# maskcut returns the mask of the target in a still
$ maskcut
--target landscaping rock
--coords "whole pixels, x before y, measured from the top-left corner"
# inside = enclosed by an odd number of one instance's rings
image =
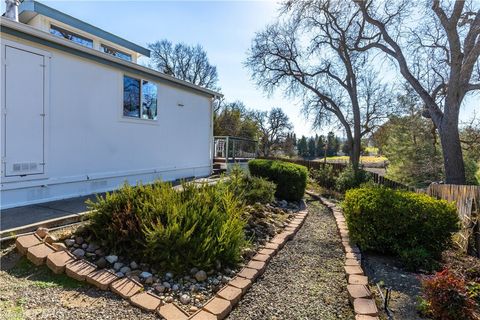
[[[153,276],[150,272],[144,271],[141,273],[140,273],[139,277],[143,279],[145,279],[149,278]]]
[[[67,239],[64,241],[67,247],[70,247],[74,245],[75,244],[75,240],[73,239]]]
[[[159,293],[164,293],[166,289],[165,286],[161,285],[157,285],[156,287],[155,285],[155,290]]]
[[[113,264],[118,261],[118,256],[114,255],[110,255],[104,258],[111,264]]]
[[[79,258],[84,257],[85,255],[85,251],[83,249],[77,248],[79,249],[75,249],[72,253],[74,255]]]
[[[153,284],[154,280],[153,282],[153,277],[149,277],[145,279],[145,283],[146,285],[150,285]]]
[[[114,274],[120,278],[126,277],[125,276],[125,274],[119,271],[120,272],[117,272]]]
[[[189,304],[191,300],[190,296],[189,296],[185,294],[184,294],[180,296],[180,302],[185,305]]]
[[[83,237],[79,236],[77,237],[75,237],[75,243],[79,245],[81,245],[85,242],[84,241]]]
[[[86,249],[87,252],[89,252],[93,253],[100,248],[97,244],[93,243],[90,243]]]
[[[133,270],[138,268],[139,267],[137,263],[134,261],[133,260],[130,264],[130,268]]]
[[[207,278],[207,273],[205,271],[201,270],[195,273],[195,279],[200,282],[202,282],[206,280]]]
[[[120,269],[119,271],[125,274],[126,274],[132,270],[128,267],[126,266],[125,266],[121,268]]]
[[[113,266],[113,268],[116,270],[114,271],[119,271],[124,265],[123,263],[119,262],[115,262]]]
[[[168,280],[173,279],[173,273],[169,272],[168,271],[165,275],[165,279]]]
[[[99,258],[95,263],[99,268],[105,268],[107,266],[107,262],[105,258],[103,257]]]

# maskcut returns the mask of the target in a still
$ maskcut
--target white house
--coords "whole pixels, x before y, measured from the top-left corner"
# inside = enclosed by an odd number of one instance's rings
[[[126,181],[132,184],[139,182],[147,183],[156,179],[169,180],[210,175],[212,168],[213,118],[212,103],[219,93],[179,80],[135,63],[140,56],[149,56],[149,50],[117,36],[35,1],[26,0],[18,7],[18,21],[1,16],[1,128],[1,209],[90,194],[115,189]]]

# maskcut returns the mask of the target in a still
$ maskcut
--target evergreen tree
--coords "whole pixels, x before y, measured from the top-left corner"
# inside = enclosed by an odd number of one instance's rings
[[[336,143],[335,136],[333,132],[329,132],[327,136],[327,156],[330,157],[336,155],[336,150],[338,150],[338,147]]]
[[[310,137],[308,141],[308,156],[312,158],[315,157],[316,152],[316,148],[315,139],[312,137]]]
[[[308,156],[308,149],[307,140],[305,136],[302,136],[301,139],[298,140],[297,147],[298,155],[302,157],[304,157]]]
[[[320,135],[317,140],[316,143],[316,156],[319,157],[324,157],[325,155],[325,141],[324,136]]]

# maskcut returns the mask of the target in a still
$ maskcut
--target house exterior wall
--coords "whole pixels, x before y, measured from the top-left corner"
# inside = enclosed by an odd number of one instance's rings
[[[45,107],[45,153],[46,163],[44,176],[6,177],[2,167],[1,208],[6,208],[83,195],[115,189],[126,181],[132,184],[140,181],[147,184],[155,179],[171,180],[195,176],[206,176],[211,173],[212,157],[212,110],[211,97],[178,87],[156,82],[154,78],[141,77],[157,83],[157,120],[142,120],[123,117],[123,75],[139,77],[97,62],[2,33],[2,53],[5,40],[13,44],[25,45],[48,52],[51,56],[48,68],[48,103]],[[0,126],[5,126],[4,118]],[[2,144],[6,143],[3,136]]]

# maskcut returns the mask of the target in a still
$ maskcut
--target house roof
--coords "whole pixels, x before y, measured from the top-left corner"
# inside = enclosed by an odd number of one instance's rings
[[[187,90],[212,97],[222,97],[222,94],[214,91],[191,83],[165,74],[147,67],[139,65],[135,63],[121,59],[103,52],[90,48],[81,45],[66,39],[55,36],[37,29],[31,26],[22,23],[16,22],[4,17],[0,17],[0,31],[4,33],[30,41],[72,54],[123,70],[132,73],[151,78],[156,81],[161,82]]]
[[[150,57],[150,50],[117,36],[104,30],[59,11],[36,1],[30,0],[24,0],[19,7],[19,20],[23,23],[27,23],[38,14],[51,18],[93,35],[124,47],[148,57]]]

